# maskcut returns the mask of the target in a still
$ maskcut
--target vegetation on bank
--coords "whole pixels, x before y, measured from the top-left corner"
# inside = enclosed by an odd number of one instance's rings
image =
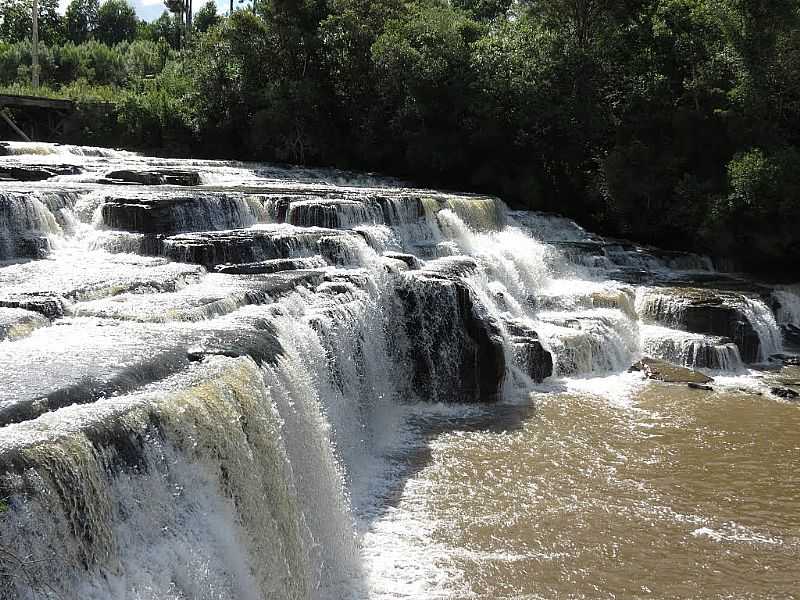
[[[800,0],[257,0],[255,10],[240,9],[223,18],[210,3],[188,24],[180,0],[169,0],[170,11],[152,24],[137,22],[122,0],[74,0],[64,18],[55,13],[56,0],[41,0],[45,28],[41,78],[49,94],[115,101],[117,111],[101,124],[87,117],[80,142],[132,146],[159,151],[337,166],[390,173],[426,184],[496,193],[516,206],[561,212],[605,232],[667,247],[690,248],[736,261],[741,267],[778,276],[797,276],[800,251]],[[31,0],[5,0],[0,10],[0,86],[14,86],[30,80],[29,28],[7,15]]]

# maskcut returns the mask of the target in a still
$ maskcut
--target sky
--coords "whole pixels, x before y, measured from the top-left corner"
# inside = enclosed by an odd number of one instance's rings
[[[164,0],[128,0],[134,7],[139,17],[148,21],[158,18],[165,9]],[[225,14],[228,12],[230,5],[230,0],[215,0],[218,8],[218,13]],[[193,0],[193,11],[196,12],[208,0]],[[71,0],[59,0],[60,7],[62,14]],[[238,6],[239,0],[234,0],[234,5]]]

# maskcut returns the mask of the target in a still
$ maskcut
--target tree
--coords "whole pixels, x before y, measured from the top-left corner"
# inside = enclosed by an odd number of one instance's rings
[[[500,17],[505,16],[512,4],[512,0],[453,0],[453,5],[466,10],[475,18],[481,20],[491,20]]]
[[[78,44],[86,41],[92,37],[97,27],[98,22],[99,0],[72,0],[66,10],[65,18],[67,38],[74,43]]]
[[[131,41],[135,38],[137,30],[137,20],[134,8],[125,0],[107,0],[99,7],[96,36],[99,40],[108,45],[114,45],[124,41]]]
[[[216,5],[213,0],[209,0],[205,5],[203,5],[194,17],[194,26],[197,31],[203,33],[220,22],[222,18],[218,15]]]
[[[30,39],[32,34],[32,0],[1,0],[0,5],[0,40],[11,42],[19,42]],[[58,14],[58,0],[38,0],[38,30],[39,40],[46,45],[54,45],[63,42],[64,34],[64,25],[62,17]]]
[[[180,24],[180,29],[184,36],[186,41],[190,40],[193,17],[193,0],[164,0],[164,3],[168,10],[174,15],[174,19]]]
[[[178,18],[173,16],[169,11],[165,10],[155,21],[146,25],[147,32],[146,37],[154,41],[164,41],[174,49],[178,49],[180,45],[182,23]]]
[[[466,12],[445,4],[423,3],[411,6],[407,14],[389,21],[382,34],[371,47],[377,78],[378,98],[383,105],[394,136],[394,145],[405,154],[406,165],[422,176],[437,177],[451,175],[463,168],[467,146],[464,142],[469,136],[472,126],[469,117],[472,105],[474,76],[471,67],[471,48],[484,32],[484,26],[471,19]]]

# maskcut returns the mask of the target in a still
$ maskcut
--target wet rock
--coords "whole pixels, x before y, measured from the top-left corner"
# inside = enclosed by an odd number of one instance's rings
[[[413,366],[414,386],[420,398],[446,402],[492,402],[499,399],[505,374],[505,359],[499,327],[490,318],[487,311],[467,285],[459,280],[427,276],[420,272],[412,272],[398,288],[398,294],[404,309],[404,327],[408,338],[414,345],[407,358]]]
[[[21,338],[31,333],[35,329],[49,325],[49,320],[38,313],[18,308],[8,308],[0,307],[0,342],[7,340],[13,340]]]
[[[800,345],[800,327],[791,324],[787,324],[782,326],[782,332],[785,339],[790,342],[796,344]]]
[[[634,304],[635,300],[633,290],[629,288],[624,289],[596,291],[591,294],[592,305],[596,308],[615,308],[620,310],[633,319],[637,319],[636,312]]]
[[[250,226],[258,222],[261,207],[252,206],[244,196],[233,194],[200,193],[189,196],[185,195],[165,195],[158,197],[136,198],[109,198],[102,206],[101,211],[104,224],[109,228],[144,234],[172,234],[188,232],[235,229]]]
[[[424,265],[423,270],[426,275],[432,277],[441,277],[451,279],[465,276],[474,273],[477,269],[477,263],[474,258],[467,256],[448,256],[429,261]]]
[[[362,198],[355,200],[344,198],[313,198],[291,202],[286,214],[286,221],[292,225],[308,227],[314,226],[333,229],[340,228],[350,228],[362,224],[382,224],[384,220],[383,210],[378,203],[369,198]]]
[[[9,232],[0,229],[0,261],[19,259],[43,259],[50,253],[51,249],[50,239],[44,234],[27,233],[21,234]]]
[[[132,183],[150,186],[155,185],[197,186],[202,183],[199,173],[193,171],[175,170],[138,171],[126,170],[118,170],[106,174],[106,178],[112,183]]]
[[[406,264],[410,270],[417,270],[422,268],[424,264],[421,260],[414,255],[394,252],[384,252],[382,256],[400,261]]]
[[[165,239],[163,243],[163,254],[175,261],[197,264],[212,268],[224,264],[253,263],[276,259],[299,258],[309,258],[316,255],[321,255],[336,264],[352,264],[358,261],[356,241],[357,235],[350,232],[337,230],[284,228],[289,226],[280,226],[276,229],[252,229],[177,235]]]
[[[46,180],[56,176],[67,175],[77,175],[82,173],[83,169],[75,165],[33,165],[29,164],[24,166],[10,165],[0,165],[0,180],[8,180],[29,182]]]
[[[706,384],[713,381],[713,378],[694,370],[672,364],[658,359],[648,358],[644,358],[632,366],[630,370],[642,372],[650,379],[661,381],[668,383],[685,383]]]
[[[265,324],[260,328],[252,331],[241,329],[232,331],[220,330],[213,330],[203,337],[202,343],[196,345],[189,348],[186,355],[189,362],[199,362],[211,356],[222,356],[230,358],[251,357],[258,363],[272,363],[283,350],[274,329]]]
[[[747,364],[760,361],[761,342],[758,334],[741,307],[745,300],[743,296],[719,291],[691,288],[664,288],[651,291],[645,299],[643,310],[645,318],[653,319],[663,324],[690,332],[732,339],[739,349],[742,360]]]
[[[66,307],[66,303],[64,298],[58,296],[38,295],[17,295],[12,297],[0,298],[0,307],[15,309],[21,309],[39,314],[50,320],[64,316]]]
[[[770,360],[781,361],[784,365],[791,366],[800,366],[800,356],[783,354],[775,354],[770,356]]]
[[[225,274],[246,275],[265,274],[276,273],[282,271],[287,271],[307,269],[317,269],[327,266],[327,263],[319,257],[310,257],[312,258],[292,259],[276,259],[244,264],[228,264],[216,266],[214,270],[219,273]]]
[[[553,357],[541,344],[537,332],[524,323],[514,320],[507,320],[505,325],[511,341],[516,361],[535,382],[539,383],[553,374]]]
[[[513,339],[513,344],[515,357],[518,363],[524,367],[526,372],[535,382],[540,383],[553,374],[553,362],[552,355],[545,349],[538,340],[534,340],[522,338]]]
[[[691,382],[687,384],[689,388],[698,390],[709,391],[713,391],[713,387],[703,384]]]
[[[795,400],[800,398],[800,394],[796,391],[789,388],[776,387],[772,387],[770,391],[774,395],[781,398],[791,400]]]

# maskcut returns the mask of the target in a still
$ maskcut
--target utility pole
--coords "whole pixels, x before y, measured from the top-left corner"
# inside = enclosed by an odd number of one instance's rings
[[[38,48],[38,0],[33,0],[32,27],[32,84],[35,90],[39,88],[39,71]]]

